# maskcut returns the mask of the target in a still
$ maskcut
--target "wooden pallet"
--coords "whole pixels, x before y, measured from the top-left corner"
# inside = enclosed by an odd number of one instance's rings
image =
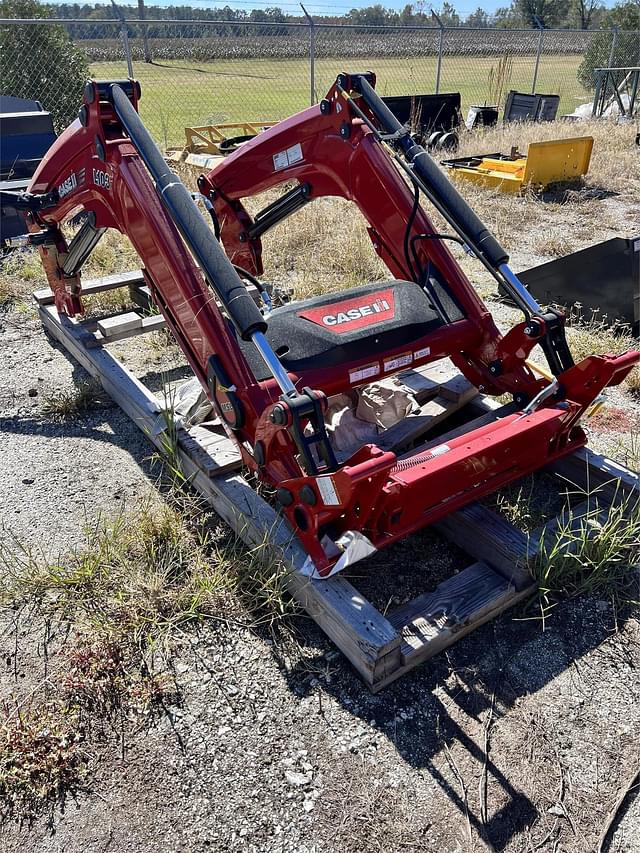
[[[249,547],[261,546],[268,557],[282,561],[288,567],[288,590],[346,656],[372,691],[377,691],[508,608],[533,594],[535,586],[526,567],[542,536],[548,536],[555,523],[527,535],[481,504],[472,504],[446,517],[434,527],[469,555],[470,566],[385,616],[341,573],[327,580],[312,580],[299,572],[307,556],[278,512],[255,492],[243,475],[236,447],[226,436],[200,427],[177,430],[178,452],[184,473],[192,484]],[[92,328],[58,315],[49,295],[41,291],[35,295],[43,325],[77,362],[102,383],[105,390],[162,452],[163,446],[162,426],[167,417],[161,402],[97,338]],[[415,420],[426,417],[423,410],[436,400],[439,408],[434,416],[440,419],[448,401],[448,414],[466,404],[470,420],[419,446],[426,448],[504,416],[513,409],[476,396],[465,379],[454,375],[442,365],[434,372],[408,372],[402,379],[413,387],[424,407]],[[600,487],[602,500],[611,502],[623,495],[640,495],[639,475],[584,448],[554,465],[554,472],[581,487]],[[417,426],[403,427],[390,443],[399,453],[425,431]],[[83,285],[90,292],[131,285],[128,276],[112,277]],[[149,329],[138,325],[129,331],[139,335]]]

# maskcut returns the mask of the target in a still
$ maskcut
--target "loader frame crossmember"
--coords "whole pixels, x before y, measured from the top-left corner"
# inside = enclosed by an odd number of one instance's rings
[[[508,256],[431,160],[376,95],[374,74],[340,75],[324,101],[263,132],[201,179],[198,186],[215,222],[221,245],[181,181],[170,171],[137,114],[140,87],[133,81],[87,84],[79,117],[50,148],[20,203],[26,209],[31,242],[38,245],[58,311],[72,316],[82,313],[81,264],[108,227],[127,235],[143,262],[145,278],[154,299],[199,380],[215,404],[246,465],[274,490],[281,507],[319,574],[327,576],[341,554],[333,544],[349,531],[357,531],[377,549],[586,444],[580,419],[605,386],[620,383],[640,357],[640,353],[592,356],[575,366],[565,343],[562,315],[543,311],[508,268]],[[323,416],[330,395],[448,356],[465,376],[486,394],[513,394],[520,410],[443,444],[401,458],[370,443],[339,465],[327,436]],[[345,293],[279,309],[265,319],[231,263],[258,277],[262,272],[262,234],[303,205],[325,195],[352,200],[367,220],[372,245],[397,280],[368,289],[360,300]],[[448,220],[456,238],[472,251],[523,309],[524,320],[503,336],[419,203],[423,194]],[[241,199],[286,184],[284,197],[252,218]],[[539,343],[555,377],[551,382],[534,374],[525,361]],[[78,235],[68,245],[60,225],[84,210],[87,218]],[[303,349],[314,334],[320,350],[297,362],[286,358],[289,342]],[[414,303],[428,320],[412,325]],[[402,310],[409,311],[406,327],[397,323]]]

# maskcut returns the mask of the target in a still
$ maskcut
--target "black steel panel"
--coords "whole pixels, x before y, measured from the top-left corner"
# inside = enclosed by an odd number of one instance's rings
[[[460,124],[461,93],[446,93],[444,94],[410,95],[382,97],[383,101],[403,125],[411,124],[412,116],[418,117],[420,132],[424,134],[438,130],[445,131],[458,128]]]
[[[614,238],[520,273],[519,277],[532,294],[543,304],[555,303],[569,308],[579,303],[586,318],[590,316],[592,310],[599,310],[598,318],[606,314],[606,321],[610,324],[617,320],[621,320],[632,325],[638,334],[640,323],[640,236],[630,239]]]

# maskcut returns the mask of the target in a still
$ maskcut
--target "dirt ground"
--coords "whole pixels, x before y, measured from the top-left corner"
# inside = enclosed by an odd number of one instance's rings
[[[309,617],[295,616],[293,637],[276,641],[270,631],[213,620],[182,633],[164,660],[175,686],[175,696],[152,719],[94,721],[84,746],[89,756],[90,779],[86,787],[29,825],[10,820],[0,826],[0,848],[7,853],[195,853],[235,851],[246,853],[352,853],[402,851],[453,853],[494,850],[509,853],[593,853],[616,801],[640,765],[640,624],[637,609],[628,608],[617,618],[609,600],[582,598],[558,603],[543,627],[535,607],[519,607],[477,630],[447,651],[374,697]],[[150,443],[116,406],[106,401],[62,425],[42,416],[41,399],[86,377],[44,334],[33,311],[17,301],[0,312],[0,349],[3,370],[0,388],[0,516],[5,532],[51,556],[80,542],[85,522],[146,498],[162,501]],[[36,611],[0,609],[0,697],[7,707],[22,709],[57,693],[70,632],[63,621],[45,620]],[[404,573],[431,575],[447,569],[453,557],[433,533],[424,533],[389,551],[385,566],[376,565],[396,591]],[[631,436],[640,425],[640,404],[629,392],[612,394],[612,417],[592,434],[592,446],[632,458]],[[548,259],[539,249],[556,219],[571,220],[565,207],[536,203],[525,242],[511,247],[515,269]],[[607,223],[607,234],[640,232],[638,195],[598,199],[588,215]],[[640,853],[640,796],[627,796],[606,847],[612,853]],[[116,345],[128,364],[159,383],[155,360],[138,344]],[[510,313],[496,302],[489,303],[506,324]]]

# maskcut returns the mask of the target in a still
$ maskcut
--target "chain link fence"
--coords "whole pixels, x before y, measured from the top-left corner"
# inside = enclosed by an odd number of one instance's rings
[[[43,20],[0,20],[0,49],[2,53],[2,93],[37,99],[53,113],[59,129],[75,114],[80,99],[82,71],[97,79],[117,79],[133,74],[142,86],[141,115],[160,144],[168,148],[184,143],[184,127],[236,121],[279,120],[324,96],[340,70],[374,70],[381,95],[417,94],[460,91],[464,111],[471,105],[502,104],[509,89],[561,95],[560,112],[569,113],[592,96],[594,67],[640,65],[640,32],[611,31],[492,30],[463,28],[330,26],[313,24],[176,21]]]

